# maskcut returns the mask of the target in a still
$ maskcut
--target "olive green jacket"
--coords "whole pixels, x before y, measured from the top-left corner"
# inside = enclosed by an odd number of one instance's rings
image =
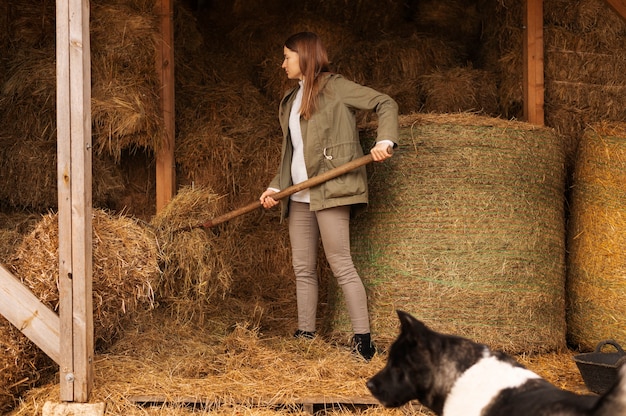
[[[311,178],[362,156],[363,152],[356,125],[355,110],[374,110],[378,117],[377,141],[388,139],[397,144],[399,131],[397,103],[389,96],[351,81],[338,74],[325,73],[320,76],[320,91],[317,111],[307,120],[300,118],[307,175]],[[332,207],[357,204],[367,204],[368,199],[367,175],[365,165],[352,171],[314,187],[310,188],[310,209],[314,211]],[[283,133],[281,156],[278,172],[268,187],[283,190],[292,185],[291,174],[292,145],[288,127],[291,108],[299,86],[287,92],[281,101],[279,108],[279,119]],[[281,220],[287,216],[289,198],[284,198],[281,202]]]

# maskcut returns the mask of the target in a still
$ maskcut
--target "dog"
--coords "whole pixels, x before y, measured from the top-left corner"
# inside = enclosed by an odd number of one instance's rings
[[[380,403],[389,408],[399,407],[412,400],[417,400],[437,415],[450,416],[611,416],[626,415],[626,365],[622,365],[615,385],[603,395],[581,395],[560,389],[516,361],[513,357],[462,337],[435,332],[408,313],[397,310],[401,328],[400,334],[390,347],[385,367],[366,382],[367,388]]]

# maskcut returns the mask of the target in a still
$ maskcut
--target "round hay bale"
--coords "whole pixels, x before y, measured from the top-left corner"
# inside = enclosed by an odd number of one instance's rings
[[[152,308],[154,300],[153,288],[160,277],[155,237],[151,232],[131,218],[111,215],[104,211],[96,209],[93,213],[93,297],[95,346],[100,349],[110,344],[123,327],[126,320],[133,318],[137,312]],[[44,216],[29,235],[25,236],[8,263],[13,273],[45,304],[55,311],[58,307],[59,295],[57,286],[58,274],[58,214],[52,213]]]
[[[560,349],[565,346],[564,249],[564,159],[561,139],[552,130],[527,124],[465,114],[451,115],[417,115],[403,119],[399,148],[391,159],[385,163],[370,165],[370,205],[368,211],[353,221],[352,239],[354,260],[369,293],[370,313],[374,337],[384,344],[397,336],[397,308],[414,314],[437,330],[458,334],[509,352],[528,352]],[[331,328],[339,332],[351,332],[341,294],[329,295]]]
[[[213,218],[221,205],[220,198],[207,187],[183,187],[178,191],[176,196],[160,211],[154,216],[150,223],[155,229],[160,250],[159,256],[163,274],[161,281],[156,289],[158,299],[172,303],[189,300],[201,302],[211,301],[217,295],[224,296],[230,287],[232,278],[230,269],[223,255],[224,245],[220,244],[217,235],[198,226]]]
[[[612,338],[622,345],[626,345],[626,254],[623,249],[626,245],[626,123],[596,123],[587,128],[579,144],[572,182],[570,225],[568,232],[568,274],[567,278],[568,312],[567,317],[569,341],[583,350],[593,350],[599,341]]]

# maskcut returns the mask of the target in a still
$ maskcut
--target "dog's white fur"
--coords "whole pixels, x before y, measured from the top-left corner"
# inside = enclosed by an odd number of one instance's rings
[[[493,356],[487,348],[483,353],[483,358],[463,373],[455,382],[447,398],[443,411],[444,416],[462,415],[467,416],[480,416],[485,408],[503,389],[519,387],[529,380],[541,378],[540,376],[528,369],[514,366]]]

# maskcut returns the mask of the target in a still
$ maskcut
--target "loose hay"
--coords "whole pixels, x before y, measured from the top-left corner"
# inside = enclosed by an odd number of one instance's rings
[[[452,115],[419,115],[404,118],[399,149],[387,163],[370,166],[371,201],[368,211],[353,223],[352,238],[355,262],[369,292],[371,318],[375,338],[386,341],[392,337],[397,308],[409,311],[441,331],[459,334],[510,352],[551,351],[565,346],[564,271],[564,171],[562,142],[552,130],[526,124],[464,114]],[[331,328],[340,332],[351,332],[340,295],[332,296]]]
[[[5,414],[18,404],[21,393],[39,384],[43,381],[47,381],[56,366],[53,361],[40,351],[35,345],[4,317],[0,316],[0,373],[2,377],[0,381],[0,414]]]
[[[568,340],[584,350],[593,350],[600,340],[614,339],[622,346],[626,345],[626,257],[624,250],[626,243],[626,123],[596,123],[587,129],[581,140],[576,160],[572,188],[571,224],[568,231],[569,269],[567,284],[568,296]]]
[[[174,320],[158,308],[152,315],[130,327],[123,338],[107,352],[96,355],[94,387],[90,401],[107,403],[107,416],[172,415],[306,415],[299,403],[308,398],[317,398],[319,404],[324,397],[342,398],[349,404],[356,397],[371,398],[365,386],[366,380],[385,365],[386,355],[376,355],[370,363],[355,358],[347,348],[339,347],[321,338],[309,342],[286,337],[268,336],[250,322],[223,312],[199,326]],[[580,392],[587,392],[569,352],[559,354],[525,355],[518,357],[523,364],[563,389]],[[23,403],[14,411],[13,416],[30,416],[38,413],[46,401],[59,401],[59,387],[56,381],[32,390],[24,397]],[[346,407],[326,411],[326,415],[377,415],[381,416],[434,415],[415,402],[399,409],[386,409],[376,404],[360,411]],[[142,407],[130,400],[137,396],[161,397],[168,402]]]
[[[94,325],[96,345],[110,344],[127,320],[133,317],[134,312],[152,307],[154,299],[153,288],[159,277],[156,242],[153,234],[139,225],[131,218],[111,215],[102,210],[95,209],[93,213],[93,285]],[[53,310],[57,310],[59,297],[57,285],[58,275],[58,214],[46,214],[30,234],[25,237],[9,262],[11,270],[41,301]]]
[[[206,187],[182,187],[166,207],[154,216],[150,223],[155,229],[160,250],[160,260],[163,270],[163,277],[156,290],[158,299],[169,302],[191,300],[199,302],[210,302],[214,296],[223,296],[229,289],[232,278],[229,264],[224,261],[223,249],[218,236],[211,231],[201,228],[192,228],[205,222],[214,217],[221,205],[219,197]]]
[[[153,304],[152,288],[159,276],[156,245],[154,235],[138,225],[134,220],[120,216],[112,216],[101,210],[94,210],[93,227],[93,289],[94,335],[96,348],[101,349],[111,344],[125,325],[137,316],[140,311],[150,309]],[[49,308],[57,310],[59,295],[57,286],[58,272],[58,214],[48,214],[43,217],[30,234],[26,235],[8,262],[9,269]],[[0,366],[3,376],[0,382],[0,410],[12,407],[19,394],[39,381],[50,367],[56,367],[49,358],[2,317],[0,324]]]

